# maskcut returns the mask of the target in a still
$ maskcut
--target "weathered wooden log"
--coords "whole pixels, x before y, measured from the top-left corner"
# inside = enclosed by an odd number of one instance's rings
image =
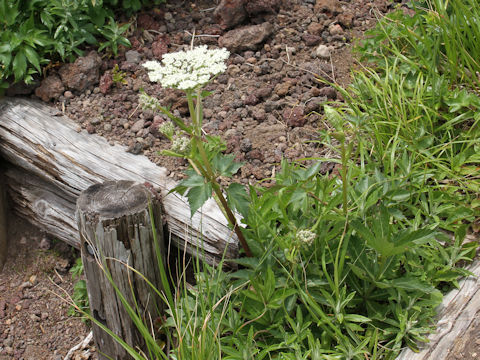
[[[152,196],[148,189],[131,181],[112,181],[92,186],[82,192],[77,201],[77,218],[81,244],[81,251],[87,283],[91,315],[132,347],[145,351],[145,342],[122,302],[119,293],[137,313],[149,329],[154,327],[153,323],[162,313],[162,301],[144,279],[128,267],[135,269],[153,284],[158,290],[162,291],[160,271],[164,271],[157,260],[157,254],[162,258],[162,267],[165,262],[163,242],[161,205],[159,200]],[[131,359],[126,350],[94,322],[93,332],[100,359],[114,358],[118,360]],[[151,223],[150,212],[152,212],[155,224]],[[152,226],[157,230],[155,237]],[[107,278],[106,273],[110,274],[111,280]]]
[[[8,241],[7,234],[7,201],[3,174],[1,172],[1,167],[0,169],[0,272],[1,272],[6,259],[7,253],[7,239]]]
[[[238,241],[234,233],[230,230],[222,213],[214,201],[209,201],[191,218],[187,200],[177,194],[168,192],[175,186],[175,182],[167,176],[167,170],[152,163],[144,156],[134,155],[126,152],[125,147],[118,145],[112,146],[102,137],[88,134],[84,131],[77,132],[77,125],[70,119],[48,106],[34,100],[5,98],[0,100],[0,154],[15,167],[24,172],[23,176],[14,171],[7,171],[8,188],[14,199],[12,206],[14,211],[56,237],[78,247],[79,241],[73,210],[79,193],[93,184],[111,180],[131,180],[141,183],[148,182],[162,194],[165,216],[174,243],[192,254],[201,254],[208,263],[215,264],[221,259],[224,253],[226,258],[234,258],[238,256]]]
[[[464,279],[459,282],[459,289],[454,289],[445,296],[442,303],[439,307],[438,311],[436,331],[428,337],[429,342],[422,345],[422,349],[416,353],[409,349],[405,349],[396,360],[447,360],[452,358],[456,345],[462,338],[470,326],[475,320],[480,308],[480,261],[476,259],[468,269],[475,275]]]

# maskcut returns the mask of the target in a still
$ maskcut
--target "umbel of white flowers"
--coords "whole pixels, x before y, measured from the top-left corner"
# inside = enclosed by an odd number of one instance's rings
[[[313,242],[316,236],[316,235],[313,231],[304,229],[306,230],[300,230],[296,233],[296,237],[299,242],[307,245],[311,245]]]
[[[149,70],[148,74],[151,82],[159,82],[165,88],[174,88],[186,91],[195,89],[204,85],[214,76],[226,70],[225,60],[229,57],[230,53],[225,48],[217,49],[208,49],[206,44],[187,51],[182,51],[163,55],[162,64],[156,61],[147,61],[142,65]]]

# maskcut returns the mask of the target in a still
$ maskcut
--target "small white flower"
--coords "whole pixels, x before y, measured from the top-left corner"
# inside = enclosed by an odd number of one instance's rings
[[[296,238],[299,242],[307,245],[311,245],[316,237],[316,233],[310,230],[299,230],[296,235]]]
[[[173,136],[175,129],[175,128],[174,124],[170,121],[165,121],[165,122],[161,124],[158,128],[158,132],[159,132],[169,139],[171,139]]]
[[[225,60],[227,60],[230,54],[225,48],[219,49],[208,49],[206,44],[187,51],[182,51],[163,55],[162,61],[163,65],[155,61],[147,61],[142,65],[149,70],[149,77],[151,82],[159,82],[165,88],[175,88],[183,90],[191,90],[204,85],[209,81],[211,77],[223,72],[226,70]]]
[[[139,103],[143,109],[157,110],[160,107],[160,103],[158,99],[149,95],[142,91],[139,95]]]
[[[171,150],[177,153],[182,154],[186,153],[189,149],[190,145],[190,141],[189,137],[181,136],[177,134],[172,139]]]

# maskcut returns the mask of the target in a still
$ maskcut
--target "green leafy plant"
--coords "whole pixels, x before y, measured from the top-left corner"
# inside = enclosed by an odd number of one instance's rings
[[[118,66],[118,64],[115,64],[112,70],[112,79],[114,83],[119,85],[123,85],[127,84],[127,82],[125,78],[126,77],[126,73],[120,70]]]
[[[78,316],[84,314],[89,314],[89,304],[87,288],[86,284],[86,280],[80,278],[83,273],[83,264],[81,258],[77,258],[75,263],[70,270],[71,275],[74,282],[73,292],[72,299],[74,304],[71,305],[67,313],[70,316]],[[84,317],[84,321],[88,319],[88,317]]]
[[[370,37],[364,42],[360,50],[364,58],[374,62],[381,67],[392,58],[402,58],[402,70],[404,74],[420,72],[431,75],[445,75],[451,82],[466,83],[476,86],[480,83],[478,75],[480,68],[479,56],[480,52],[480,46],[477,40],[480,35],[480,31],[477,25],[480,17],[480,9],[476,0],[454,0],[450,1],[434,0],[413,2],[412,6],[415,11],[411,17],[399,10],[380,20],[378,26],[369,32]]]
[[[131,47],[130,41],[123,36],[130,26],[129,23],[120,26],[110,17],[107,25],[97,31],[108,41],[102,43],[98,49],[98,51],[102,51],[103,49],[107,48],[111,49],[114,55],[117,56],[119,44],[127,47]]]
[[[150,80],[160,82],[165,87],[177,88],[185,92],[190,113],[191,124],[187,124],[183,119],[175,116],[166,108],[161,106],[157,99],[151,97],[144,93],[140,94],[140,102],[144,107],[163,112],[171,121],[158,129],[172,141],[171,149],[162,153],[187,159],[191,166],[187,179],[179,183],[175,190],[181,194],[185,194],[189,202],[192,216],[213,194],[228,221],[233,228],[247,256],[252,256],[251,251],[233,213],[235,209],[240,211],[248,209],[245,205],[246,194],[245,189],[237,184],[232,184],[228,188],[222,189],[218,180],[219,176],[230,177],[237,172],[242,165],[234,161],[234,156],[222,154],[226,147],[219,137],[209,136],[204,136],[202,130],[203,116],[202,99],[210,94],[201,89],[210,79],[226,69],[224,62],[229,57],[229,52],[225,49],[210,50],[204,45],[185,52],[171,53],[163,56],[163,66],[157,62],[151,61],[143,64],[149,71]],[[176,131],[174,125],[179,129]],[[223,194],[224,189],[227,195]]]
[[[107,40],[100,45],[100,51],[106,48],[117,54],[119,45],[130,46],[129,42],[124,36],[129,24],[120,26],[112,19],[114,7],[105,6],[101,1],[83,0],[46,0],[20,1],[0,0],[0,90],[8,87],[10,83],[23,81],[27,84],[33,82],[35,74],[41,74],[43,66],[48,64],[52,60],[73,61],[76,56],[82,55],[85,45],[96,45],[101,38]]]

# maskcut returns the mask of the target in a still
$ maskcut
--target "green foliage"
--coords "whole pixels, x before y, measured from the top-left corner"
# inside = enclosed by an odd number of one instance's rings
[[[126,75],[126,73],[120,70],[118,66],[118,64],[115,64],[112,70],[112,79],[115,84],[119,85],[123,85],[127,84],[127,80],[125,79]]]
[[[119,46],[130,46],[129,42],[124,35],[130,24],[118,25],[112,18],[118,6],[115,1],[106,2],[91,0],[35,0],[31,1],[15,0],[0,0],[0,89],[8,87],[8,81],[32,83],[34,74],[41,74],[43,66],[47,64],[52,60],[72,61],[75,57],[83,54],[83,48],[87,45],[96,45],[100,39],[104,39],[99,48],[100,51],[106,48],[117,54]],[[139,10],[137,2],[123,1],[121,9],[129,12]]]
[[[428,190],[426,186],[417,191],[407,178],[401,184],[378,171],[372,174],[362,174],[359,169],[349,168],[348,221],[343,215],[342,185],[337,179],[319,175],[319,166],[304,168],[284,163],[273,188],[250,188],[250,214],[245,220],[247,226],[245,233],[255,257],[237,259],[242,269],[232,273],[208,267],[196,272],[197,284],[193,289],[185,289],[177,304],[177,313],[165,323],[174,337],[174,354],[179,358],[212,359],[280,358],[365,359],[365,354],[374,359],[393,359],[406,344],[415,349],[431,330],[436,308],[443,298],[437,287],[455,283],[458,278],[469,273],[453,266],[459,261],[472,258],[472,246],[462,244],[466,226],[457,227],[455,241],[437,230],[437,224],[410,225],[416,221],[406,205],[418,206],[417,195]],[[312,244],[302,243],[298,237],[299,229],[309,229],[316,235]],[[449,246],[440,245],[445,240]]]
[[[380,20],[378,26],[368,33],[370,37],[366,40],[360,50],[365,59],[375,62],[381,69],[392,59],[398,58],[402,60],[401,70],[403,74],[415,74],[419,72],[430,75],[443,75],[453,83],[466,83],[477,86],[480,82],[478,75],[480,71],[480,44],[478,40],[480,36],[480,30],[478,23],[480,16],[480,8],[477,0],[434,0],[413,2],[414,16],[406,16],[399,10]]]
[[[339,159],[320,159],[309,168],[283,161],[271,188],[249,186],[248,192],[241,184],[232,184],[225,190],[227,205],[242,213],[245,227],[241,230],[252,256],[236,259],[238,271],[228,272],[196,262],[196,285],[180,284],[174,301],[168,299],[169,315],[162,328],[172,345],[170,356],[175,359],[394,359],[405,346],[416,350],[434,328],[435,311],[442,300],[442,293],[458,285],[458,278],[471,274],[460,266],[474,258],[478,244],[464,241],[470,225],[480,217],[478,169],[480,165],[478,133],[480,100],[471,75],[476,65],[463,54],[453,66],[448,32],[468,42],[472,39],[465,24],[480,24],[479,5],[471,0],[438,1],[429,2],[438,12],[420,10],[412,18],[397,12],[379,23],[373,40],[368,40],[362,50],[374,68],[355,73],[352,85],[346,90],[338,88],[344,95],[345,103],[325,106],[324,114],[331,130],[322,133],[322,143],[337,152]],[[220,139],[201,135],[201,92],[187,94],[193,127],[161,108],[193,144],[183,152],[169,151],[172,155],[188,158],[193,168],[176,190],[187,195],[193,214],[218,187],[217,177],[233,175],[239,168],[231,156],[223,155],[224,146]],[[321,175],[321,161],[335,161],[341,165],[340,174]],[[455,4],[469,14],[460,19],[456,9],[442,8],[446,4]],[[457,49],[458,53],[465,47],[474,52],[476,44],[466,42]],[[463,25],[464,32],[453,33],[451,27]],[[164,358],[163,352],[154,355]]]
[[[118,50],[118,46],[121,45],[128,47],[132,46],[131,45],[129,40],[123,37],[123,34],[127,31],[130,26],[129,23],[119,26],[110,16],[109,22],[97,31],[108,41],[103,42],[98,49],[98,51],[102,51],[103,49],[107,48],[111,49],[114,55],[117,56]]]
[[[87,288],[85,280],[79,279],[83,273],[83,264],[81,258],[77,258],[75,263],[70,270],[71,275],[73,280],[75,281],[72,298],[74,304],[71,305],[67,313],[70,316],[79,316],[83,314],[89,314],[89,304]],[[88,318],[84,318],[85,320]]]

